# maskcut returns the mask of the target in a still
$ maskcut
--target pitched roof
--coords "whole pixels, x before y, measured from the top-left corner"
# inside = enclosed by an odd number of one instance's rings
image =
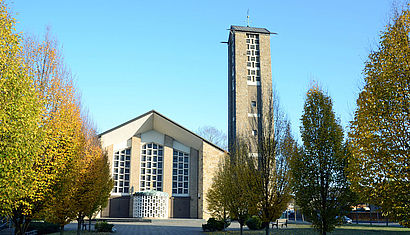
[[[195,133],[177,123],[173,121],[165,116],[154,110],[151,110],[139,116],[110,129],[99,134],[98,135],[99,138],[101,138],[101,136],[105,134],[115,130],[126,125],[139,119],[147,115],[153,114],[157,115],[161,117],[167,121],[180,128],[195,136],[199,138],[203,141],[220,150],[221,151],[225,152],[227,151],[218,146],[207,140]]]
[[[242,26],[236,26],[232,25],[231,28],[231,30],[238,31],[249,32],[258,33],[271,34],[271,32],[265,28],[246,27]]]

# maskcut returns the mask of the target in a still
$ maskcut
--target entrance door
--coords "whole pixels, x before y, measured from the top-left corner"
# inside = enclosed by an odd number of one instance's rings
[[[130,197],[116,197],[118,198],[114,198],[110,199],[110,206],[109,217],[114,218],[125,218],[129,217],[130,201]]]
[[[171,200],[171,214],[172,218],[190,218],[190,197],[172,197]]]

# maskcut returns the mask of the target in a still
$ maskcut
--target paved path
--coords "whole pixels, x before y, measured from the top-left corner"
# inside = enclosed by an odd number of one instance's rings
[[[117,230],[115,234],[124,235],[144,234],[151,235],[189,235],[191,234],[196,235],[202,234],[202,225],[206,221],[199,219],[168,219],[166,220],[152,220],[152,223],[146,222],[112,222]],[[76,230],[77,226],[77,223],[71,223],[65,226],[65,230]]]

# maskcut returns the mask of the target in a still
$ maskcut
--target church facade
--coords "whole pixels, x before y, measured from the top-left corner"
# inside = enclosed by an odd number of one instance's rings
[[[206,211],[207,205],[205,196],[211,184],[215,172],[221,159],[227,155],[225,151],[159,113],[153,110],[109,130],[99,135],[103,148],[107,151],[114,181],[114,185],[108,205],[101,213],[101,217],[132,217],[161,218],[209,218],[210,214]]]

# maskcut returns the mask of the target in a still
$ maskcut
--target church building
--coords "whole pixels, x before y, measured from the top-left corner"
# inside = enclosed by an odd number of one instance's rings
[[[156,111],[152,110],[118,126],[104,132],[99,135],[102,145],[106,149],[112,171],[112,175],[115,182],[108,205],[102,212],[101,217],[131,217],[154,218],[207,218],[211,215],[206,211],[207,204],[204,196],[211,185],[212,179],[220,161],[227,154],[224,150],[178,124]]]
[[[102,217],[174,218],[209,218],[210,214],[207,210],[206,196],[220,161],[227,156],[227,152],[161,114],[153,110],[98,135],[103,147],[107,151],[113,178],[115,182],[108,205],[101,213]],[[272,80],[270,46],[270,32],[266,29],[262,28],[231,26],[229,33],[228,52],[228,145],[232,145],[239,136],[252,140],[255,147],[261,133],[263,116],[271,108],[272,88]]]

